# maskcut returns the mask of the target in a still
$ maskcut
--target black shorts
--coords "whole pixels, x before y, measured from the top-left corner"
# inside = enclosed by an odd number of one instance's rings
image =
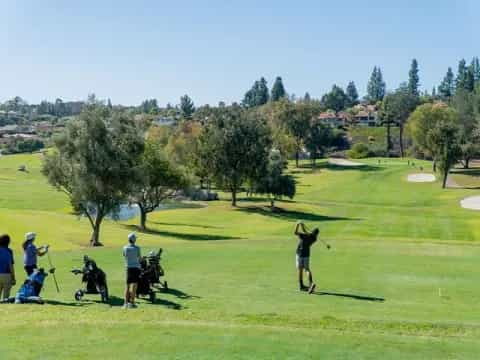
[[[127,268],[127,270],[126,283],[129,284],[138,283],[141,272],[141,269],[137,268]]]
[[[29,276],[33,273],[36,268],[37,270],[37,265],[31,265],[27,266],[27,264],[24,268],[28,276]]]

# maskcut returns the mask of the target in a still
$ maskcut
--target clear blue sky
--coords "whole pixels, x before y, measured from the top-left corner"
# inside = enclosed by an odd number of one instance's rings
[[[335,83],[343,87],[352,79],[363,96],[373,65],[381,66],[389,90],[407,79],[411,58],[418,58],[422,87],[429,90],[441,80],[448,66],[456,68],[459,58],[480,55],[480,21],[480,3],[475,0],[380,0],[360,1],[356,0],[328,1],[319,0],[289,1],[278,0],[208,1],[164,1],[160,0],[110,1],[0,0],[2,14],[0,22],[1,68],[0,102],[19,94],[30,102],[61,97],[66,100],[85,99],[88,93],[94,92],[101,98],[111,97],[113,103],[137,104],[146,98],[157,98],[160,104],[177,103],[180,96],[187,92],[197,104],[239,101],[255,79],[265,75],[271,86],[275,76],[282,75],[287,92],[302,96],[306,91],[318,98]]]

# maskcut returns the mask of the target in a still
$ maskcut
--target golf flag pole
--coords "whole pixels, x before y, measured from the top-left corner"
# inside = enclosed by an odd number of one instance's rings
[[[60,292],[58,284],[55,273],[53,270],[52,274],[56,288],[58,294]],[[54,268],[52,264],[51,258],[49,253],[47,249],[47,256],[49,263],[51,271],[53,269],[54,271]]]

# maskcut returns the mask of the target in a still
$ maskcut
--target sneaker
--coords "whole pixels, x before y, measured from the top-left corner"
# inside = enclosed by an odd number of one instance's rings
[[[316,284],[313,283],[308,290],[308,293],[311,294],[313,293],[316,287]]]
[[[128,303],[124,303],[123,307],[124,309],[128,309],[130,304]]]
[[[299,290],[302,291],[307,291],[310,289],[306,286],[300,286]]]
[[[133,309],[137,308],[137,305],[133,303],[129,303],[128,306],[129,309]]]

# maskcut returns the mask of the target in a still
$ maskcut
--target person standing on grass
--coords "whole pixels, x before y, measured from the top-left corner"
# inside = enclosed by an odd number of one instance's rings
[[[10,239],[9,235],[3,234],[5,235],[0,235],[0,301],[4,300],[9,298],[11,288],[16,284],[13,253],[9,247]]]
[[[37,256],[44,256],[48,251],[48,245],[37,248],[34,243],[36,238],[36,234],[32,232],[28,232],[30,233],[25,234],[25,240],[22,246],[24,250],[24,269],[29,277],[37,267]]]
[[[300,291],[307,291],[311,294],[314,290],[316,286],[313,280],[313,275],[309,267],[310,263],[310,249],[313,243],[315,243],[318,237],[319,231],[318,227],[312,230],[314,231],[308,232],[303,222],[299,221],[296,225],[294,234],[298,236],[299,240],[296,252],[296,264],[298,275],[299,287]],[[303,278],[303,273],[306,272],[308,276],[309,283],[308,287],[304,285]]]
[[[124,308],[136,308],[135,301],[137,288],[139,279],[141,272],[141,267],[140,263],[141,253],[140,248],[136,246],[136,242],[137,238],[135,233],[128,234],[128,243],[123,249],[123,255],[125,260],[126,270],[126,280],[125,299]]]

